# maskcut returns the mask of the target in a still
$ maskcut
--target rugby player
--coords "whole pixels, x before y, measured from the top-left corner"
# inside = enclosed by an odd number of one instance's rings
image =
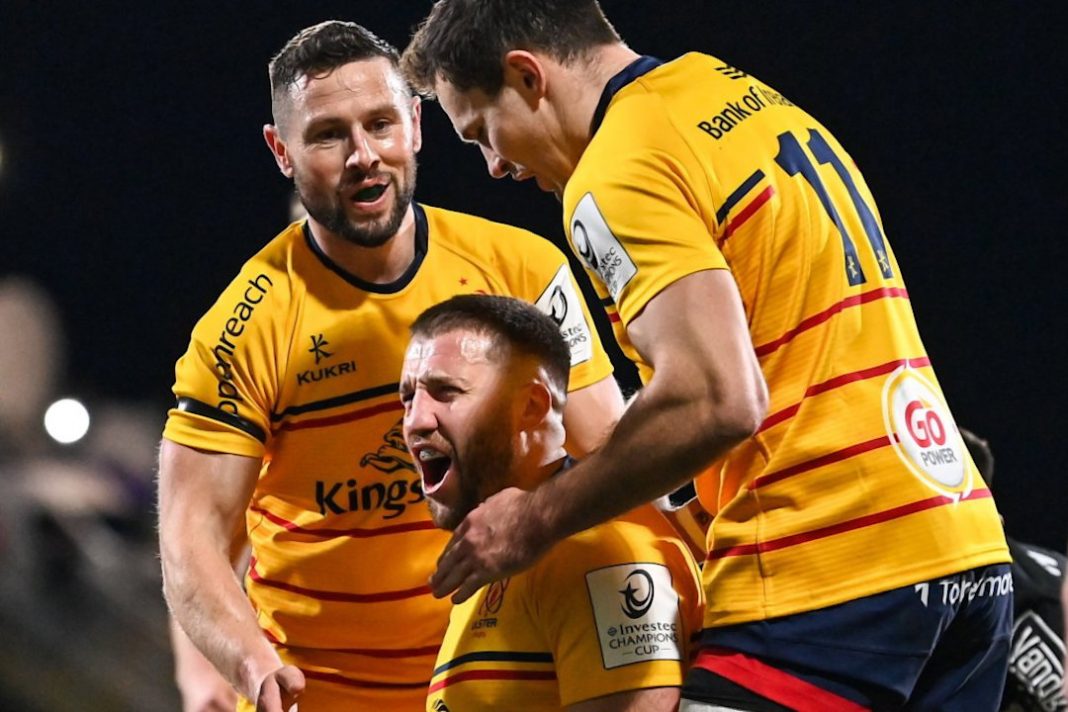
[[[404,447],[396,389],[410,322],[426,308],[456,294],[479,292],[516,296],[552,313],[570,348],[571,389],[566,412],[569,451],[581,455],[599,443],[622,407],[622,399],[563,254],[545,240],[518,229],[414,202],[421,105],[400,75],[396,50],[357,24],[330,21],[298,32],[270,63],[273,120],[263,134],[282,174],[293,180],[309,218],[289,225],[248,261],[194,330],[188,350],[176,364],[176,406],[168,415],[160,457],[160,538],[166,598],[181,628],[243,697],[240,709],[283,710],[299,697],[302,710],[422,709],[450,605],[433,597],[426,583],[446,538],[429,519],[420,480]],[[247,540],[251,548],[244,593],[230,566]]]
[[[602,449],[531,491],[508,487],[460,522],[431,582],[436,594],[462,601],[487,584],[526,568],[556,542],[696,479],[697,496],[712,515],[703,574],[707,604],[698,654],[683,691],[683,709],[860,709],[864,708],[993,709],[1004,685],[1011,616],[1010,559],[994,502],[967,454],[920,338],[900,268],[884,234],[875,202],[853,160],[830,132],[789,98],[727,61],[696,52],[666,62],[636,53],[621,40],[594,0],[439,0],[405,52],[404,70],[419,90],[435,94],[460,137],[480,148],[491,176],[530,179],[561,197],[567,237],[597,286],[625,353],[635,361],[645,384]]]
[[[567,710],[589,712],[675,712],[691,634],[699,628],[703,609],[697,565],[681,541],[662,539],[644,525],[624,516],[565,539],[529,570],[490,585],[453,609],[427,698],[427,710]],[[552,320],[530,305],[508,297],[461,295],[429,309],[414,322],[400,383],[406,441],[419,470],[435,525],[451,530],[485,498],[506,487],[530,489],[551,478],[564,476],[573,462],[564,449],[563,413],[568,379],[569,350]]]

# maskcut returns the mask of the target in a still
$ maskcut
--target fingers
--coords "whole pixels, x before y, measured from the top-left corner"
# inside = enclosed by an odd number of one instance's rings
[[[275,680],[270,675],[262,685],[256,701],[256,712],[285,712],[282,707],[280,690]]]
[[[261,685],[260,690],[256,703],[256,712],[290,712],[305,687],[305,679],[303,673],[293,665],[287,665],[274,671],[266,677]]]
[[[467,559],[467,553],[470,547],[465,546],[464,535],[470,527],[465,519],[456,529],[437,561],[437,567],[428,582],[433,594],[437,598],[443,598],[458,588],[466,577],[470,568],[470,563]]]
[[[278,681],[283,693],[282,698],[283,706],[288,708],[305,689],[305,678],[300,669],[294,666],[288,665],[278,671]]]
[[[443,598],[457,589],[469,577],[471,566],[467,560],[460,560],[457,555],[450,557],[443,557],[439,562],[438,567],[430,578],[429,583],[433,595],[437,598]]]
[[[493,579],[489,576],[472,573],[461,584],[456,592],[451,599],[453,604],[460,604],[475,594]]]

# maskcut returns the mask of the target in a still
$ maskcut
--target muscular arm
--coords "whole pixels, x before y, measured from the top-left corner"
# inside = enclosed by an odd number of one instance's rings
[[[666,494],[693,477],[757,430],[766,412],[767,390],[750,340],[745,315],[734,279],[726,270],[711,270],[690,274],[667,288],[650,301],[643,313],[628,326],[628,334],[638,351],[654,366],[654,376],[626,410],[605,445],[570,470],[567,477],[552,478],[531,493],[508,489],[487,500],[461,523],[441,559],[431,584],[437,596],[456,590],[453,601],[462,601],[488,582],[527,567],[554,542]]]
[[[160,451],[159,500],[160,540],[165,596],[173,615],[193,643],[243,696],[256,701],[264,679],[283,666],[280,658],[260,630],[253,611],[233,571],[243,547],[244,515],[259,473],[260,461],[244,456],[201,452],[164,439]]]
[[[627,691],[600,697],[567,706],[567,712],[674,712],[679,704],[680,694],[678,687],[661,687]]]
[[[610,375],[595,383],[572,392],[568,396],[564,411],[564,424],[567,436],[565,446],[569,454],[576,458],[582,458],[602,445],[624,410],[624,400],[614,377]]]

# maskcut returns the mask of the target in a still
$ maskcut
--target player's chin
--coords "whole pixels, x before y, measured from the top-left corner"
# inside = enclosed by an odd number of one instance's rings
[[[464,513],[457,509],[431,498],[427,498],[428,505],[432,521],[438,528],[449,531],[455,530],[464,517]]]

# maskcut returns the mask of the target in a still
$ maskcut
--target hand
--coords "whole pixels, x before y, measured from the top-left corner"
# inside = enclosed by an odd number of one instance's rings
[[[256,712],[291,712],[296,709],[297,699],[304,690],[305,686],[305,679],[303,674],[296,666],[286,665],[273,671],[265,677],[260,686],[256,702]]]
[[[455,590],[451,600],[455,604],[463,602],[488,583],[505,578],[530,566],[550,547],[553,541],[534,506],[534,493],[516,488],[508,488],[492,496],[468,514],[457,528],[437,563],[437,569],[428,582],[435,597],[442,598]]]
[[[220,675],[213,668],[209,668],[210,676],[206,673],[201,679],[191,680],[185,680],[179,683],[179,689],[182,701],[182,712],[232,712],[236,709],[238,701],[238,695],[232,686]]]

